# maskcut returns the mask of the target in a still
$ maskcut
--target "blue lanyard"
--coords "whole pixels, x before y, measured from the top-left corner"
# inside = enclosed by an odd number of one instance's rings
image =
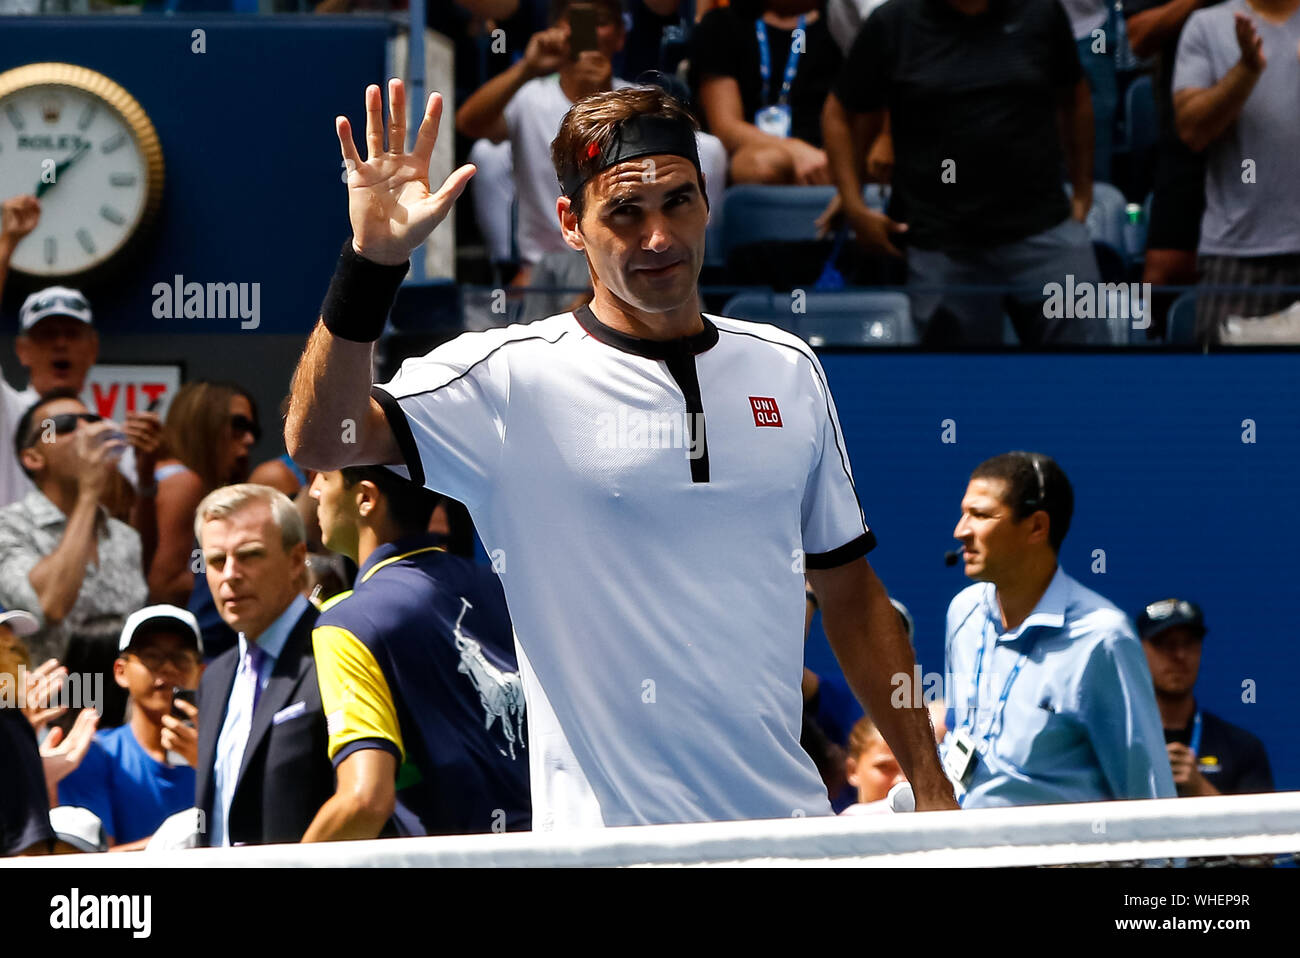
[[[993,716],[990,721],[988,729],[983,737],[978,738],[978,742],[981,746],[992,737],[995,723],[1001,729],[1001,719],[1013,685],[1037,639],[1035,636],[1021,654],[1006,681],[996,704]],[[976,667],[973,696],[967,710],[967,722],[974,737],[977,726],[977,709],[974,703],[978,698],[980,690],[980,680],[982,676],[982,667],[986,644],[982,635],[981,645],[976,660]]]
[[[1195,756],[1199,759],[1199,749],[1201,740],[1202,726],[1202,716],[1199,708],[1194,717],[1193,727],[1189,747]]]
[[[778,100],[778,105],[784,105],[788,100],[793,80],[796,74],[798,61],[800,54],[798,39],[802,36],[806,45],[805,16],[800,15],[795,31],[792,33],[791,50],[787,62],[783,82]],[[766,106],[769,94],[769,81],[771,70],[769,47],[764,23],[760,17],[755,21],[760,60],[760,71],[762,83],[761,103]]]

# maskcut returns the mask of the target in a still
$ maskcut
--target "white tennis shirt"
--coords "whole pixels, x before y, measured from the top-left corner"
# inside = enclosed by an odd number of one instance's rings
[[[404,364],[391,383],[374,387],[413,479],[466,503],[502,580],[513,622],[526,699],[535,830],[831,814],[827,793],[812,762],[800,746],[805,568],[830,568],[861,557],[875,545],[855,493],[845,444],[821,365],[804,341],[774,327],[705,314],[704,332],[665,343],[635,338],[604,326],[587,307],[531,323],[468,333]]]

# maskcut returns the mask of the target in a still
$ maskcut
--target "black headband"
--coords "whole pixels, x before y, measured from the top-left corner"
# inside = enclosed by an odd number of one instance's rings
[[[560,174],[559,179],[564,195],[571,197],[578,195],[585,183],[600,172],[619,163],[645,156],[662,154],[679,156],[689,160],[700,174],[700,164],[695,134],[689,123],[668,117],[635,115],[620,122],[590,176],[584,176],[580,171],[580,164],[595,153],[598,148],[594,142],[587,147],[588,154],[573,159]]]

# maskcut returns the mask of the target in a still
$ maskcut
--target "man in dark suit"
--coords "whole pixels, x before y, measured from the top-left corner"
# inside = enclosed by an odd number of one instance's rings
[[[205,498],[196,511],[195,532],[203,552],[207,581],[221,617],[239,634],[238,644],[212,661],[201,679],[199,694],[199,736],[196,803],[207,815],[208,829],[203,841],[210,846],[298,842],[322,804],[334,793],[334,779],[311,642],[317,612],[301,594],[306,554],[303,521],[288,497],[266,486],[242,484],[218,489]]]

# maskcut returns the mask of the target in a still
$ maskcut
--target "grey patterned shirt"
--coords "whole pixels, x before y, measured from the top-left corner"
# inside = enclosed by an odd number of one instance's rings
[[[74,607],[58,625],[47,625],[39,599],[28,578],[31,569],[57,549],[67,527],[67,517],[42,492],[34,490],[17,502],[0,509],[0,607],[28,610],[40,621],[41,630],[26,639],[34,666],[51,657],[64,659],[72,635],[115,642],[127,615],[144,606],[148,590],[142,570],[141,542],[138,535],[129,525],[110,517],[102,507],[98,533],[98,563],[89,562]]]

